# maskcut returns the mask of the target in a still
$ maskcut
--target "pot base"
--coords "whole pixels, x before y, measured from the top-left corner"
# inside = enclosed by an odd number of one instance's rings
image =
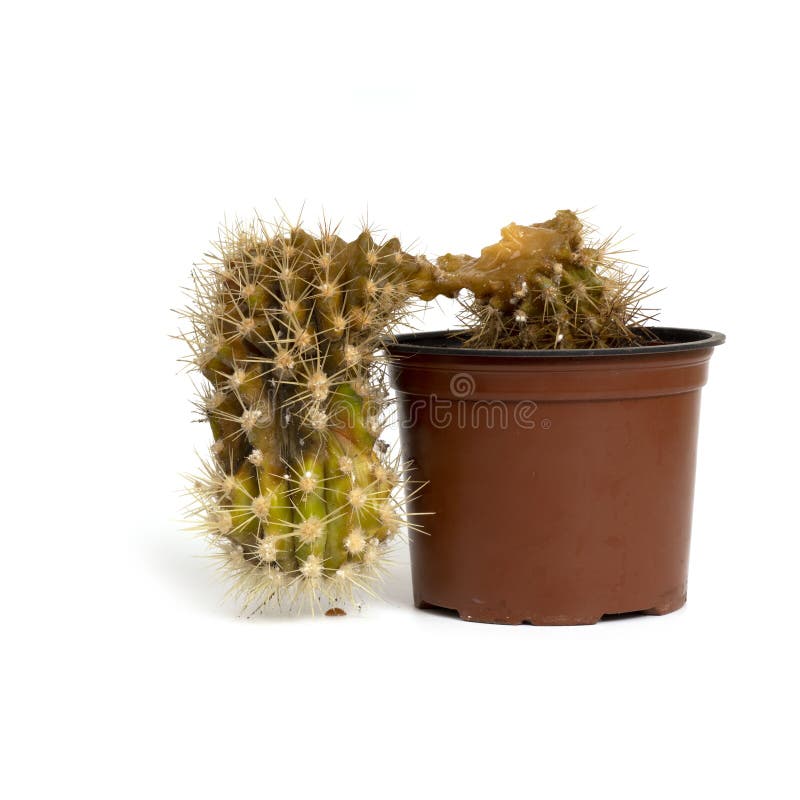
[[[622,611],[561,614],[538,613],[533,611],[511,613],[506,610],[496,610],[475,604],[463,605],[458,608],[450,608],[420,600],[415,600],[415,606],[420,609],[441,609],[455,612],[462,621],[511,625],[530,624],[536,626],[567,626],[592,625],[604,619],[612,619],[624,616],[662,616],[681,609],[685,605],[687,597],[685,588],[668,597],[664,597],[652,607]]]

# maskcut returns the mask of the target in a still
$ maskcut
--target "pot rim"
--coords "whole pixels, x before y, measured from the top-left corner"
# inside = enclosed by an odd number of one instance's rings
[[[463,357],[526,358],[530,359],[555,358],[635,356],[640,357],[666,353],[705,349],[723,344],[726,339],[725,334],[710,330],[654,326],[640,329],[654,334],[663,343],[602,349],[549,349],[545,350],[505,349],[483,349],[463,348],[453,343],[465,340],[468,333],[462,330],[444,330],[398,334],[392,339],[382,339],[382,346],[391,356],[420,354]],[[443,340],[449,342],[444,345],[434,343]]]

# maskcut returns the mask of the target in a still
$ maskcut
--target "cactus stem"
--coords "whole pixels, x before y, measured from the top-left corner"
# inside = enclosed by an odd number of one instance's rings
[[[273,229],[260,220],[222,233],[206,269],[192,273],[194,305],[185,311],[190,359],[211,385],[200,392],[199,412],[209,421],[214,439],[212,456],[189,492],[199,517],[197,527],[215,543],[220,566],[231,578],[231,590],[248,606],[286,598],[293,604],[316,607],[321,600],[352,600],[357,592],[369,593],[391,531],[380,528],[381,507],[394,488],[375,417],[385,408],[381,369],[373,354],[383,333],[398,320],[411,295],[405,281],[429,262],[417,262],[401,250],[397,239],[377,243],[367,227],[349,244],[337,236],[337,228],[323,220],[317,238],[284,217]]]

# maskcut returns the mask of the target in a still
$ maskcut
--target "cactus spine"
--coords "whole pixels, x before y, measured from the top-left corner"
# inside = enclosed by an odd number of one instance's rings
[[[406,277],[417,272],[417,260],[403,251],[397,239],[377,243],[368,228],[348,244],[326,223],[315,236],[284,220],[269,227],[259,219],[252,226],[223,231],[215,251],[195,273],[190,306],[181,313],[190,324],[182,336],[191,348],[191,364],[207,381],[198,405],[212,432],[211,456],[190,488],[200,528],[213,541],[223,569],[234,578],[234,589],[246,607],[258,607],[272,600],[293,605],[348,602],[361,590],[369,592],[388,544],[405,524],[399,497],[403,489],[400,471],[380,437],[386,418],[387,397],[382,365],[375,355],[381,336],[389,332],[410,305]]]

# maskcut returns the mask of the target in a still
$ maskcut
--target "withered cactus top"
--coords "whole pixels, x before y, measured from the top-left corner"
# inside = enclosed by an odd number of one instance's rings
[[[518,349],[547,349],[604,348],[635,344],[642,336],[635,328],[651,318],[641,303],[650,295],[644,288],[644,277],[637,275],[613,252],[610,240],[589,243],[585,237],[592,232],[573,211],[560,211],[549,221],[528,226],[511,223],[502,229],[500,241],[484,248],[479,257],[447,254],[438,259],[435,267],[417,278],[421,296],[427,300],[439,294],[453,297],[465,289],[463,321],[472,334],[464,346],[480,348]]]

